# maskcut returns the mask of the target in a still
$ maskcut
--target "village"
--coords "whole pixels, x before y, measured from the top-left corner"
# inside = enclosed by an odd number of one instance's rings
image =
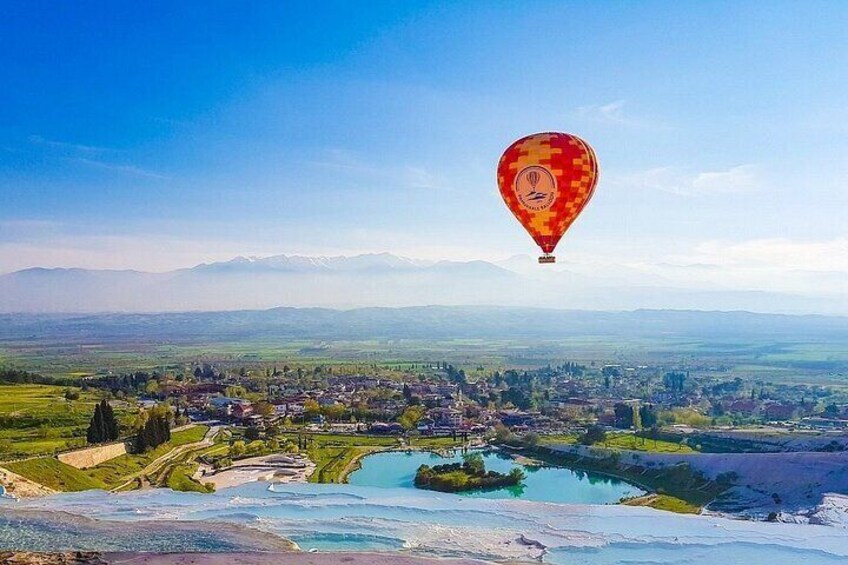
[[[229,369],[200,364],[183,375],[137,373],[133,375],[89,377],[83,386],[106,389],[118,396],[135,393],[141,406],[148,407],[164,402],[183,408],[193,421],[213,419],[249,428],[288,427],[327,432],[438,436],[461,434],[482,435],[501,425],[515,432],[531,431],[543,434],[582,432],[589,424],[634,431],[655,427],[675,429],[734,429],[750,427],[785,429],[836,430],[848,428],[848,399],[839,387],[763,383],[727,377],[725,367],[671,368],[645,365],[631,366],[612,364],[586,366],[571,362],[531,370],[475,371],[473,376],[445,362],[351,373],[345,365],[337,367]]]

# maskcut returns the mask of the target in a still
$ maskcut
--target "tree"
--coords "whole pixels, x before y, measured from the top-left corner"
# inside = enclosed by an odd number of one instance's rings
[[[656,425],[658,421],[657,413],[653,405],[647,404],[639,407],[639,419],[643,428],[650,428]]]
[[[161,410],[154,409],[149,411],[146,418],[140,418],[143,422],[142,426],[137,430],[135,446],[137,452],[141,453],[155,448],[171,439],[169,419],[163,415]]]
[[[481,475],[485,473],[485,464],[482,455],[476,452],[473,452],[463,455],[463,466],[470,474]]]
[[[241,386],[228,386],[225,390],[226,396],[233,398],[244,398],[247,392],[245,388]]]
[[[499,423],[495,427],[495,439],[497,443],[508,443],[513,437],[512,432],[504,425]]]
[[[87,436],[87,442],[92,444],[96,443],[100,443],[104,441],[105,432],[103,422],[103,417],[101,404],[97,404],[88,428],[86,438]]]
[[[304,414],[307,419],[311,419],[320,414],[320,407],[317,401],[313,399],[307,399],[304,403]]]
[[[246,452],[246,446],[244,441],[239,440],[234,442],[230,449],[230,455],[233,457],[238,457],[243,456]]]
[[[244,435],[245,439],[249,441],[254,441],[260,439],[260,431],[257,427],[251,426],[246,429]]]
[[[409,406],[404,411],[398,420],[398,421],[407,431],[415,428],[424,415],[425,409],[420,406]]]
[[[342,419],[345,414],[347,410],[343,404],[339,403],[334,403],[323,408],[322,413],[329,421],[338,421]]]
[[[536,447],[538,444],[540,439],[538,434],[534,432],[530,432],[525,434],[521,439],[523,444],[527,447],[532,448]]]
[[[587,427],[586,433],[581,436],[580,443],[584,445],[593,445],[597,443],[604,442],[606,439],[606,433],[602,427],[595,425]]]
[[[627,429],[633,427],[634,423],[634,411],[632,406],[622,403],[617,403],[614,405],[615,419],[615,427],[623,429]]]
[[[266,417],[273,415],[275,413],[275,409],[274,405],[264,400],[260,400],[254,404],[254,411],[259,415]]]
[[[669,372],[664,375],[664,383],[667,388],[674,392],[682,392],[684,388],[684,384],[687,374],[682,372]]]
[[[104,399],[95,406],[95,410],[89,425],[86,436],[88,443],[100,443],[117,440],[120,434],[119,425],[115,416],[112,408],[107,401]]]

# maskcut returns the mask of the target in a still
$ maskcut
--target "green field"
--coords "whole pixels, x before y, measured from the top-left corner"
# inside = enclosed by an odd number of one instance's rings
[[[81,470],[65,464],[52,457],[44,457],[4,464],[9,470],[35,482],[60,491],[74,491],[90,489],[109,489],[117,487],[127,481],[133,474],[141,472],[147,465],[176,447],[200,441],[209,429],[205,426],[196,426],[189,429],[173,433],[171,441],[143,454],[126,454],[91,468]],[[189,480],[187,476],[182,479],[178,473],[173,481]],[[170,473],[170,467],[165,470]]]
[[[53,457],[43,457],[12,463],[5,465],[9,470],[33,481],[58,491],[68,492],[95,489],[102,489],[107,486],[103,483],[85,472],[63,463]]]
[[[664,494],[650,494],[645,496],[624,501],[623,504],[631,506],[645,506],[661,510],[684,514],[700,514],[701,506],[687,502],[685,500]]]
[[[633,434],[623,433],[608,433],[606,441],[595,444],[599,447],[614,449],[663,453],[675,453],[680,454],[697,452],[686,444],[663,440],[656,440],[637,436]],[[573,444],[578,442],[578,436],[571,434],[565,435],[548,435],[540,437],[540,445],[563,444]]]
[[[43,385],[20,384],[16,385],[0,385],[0,460],[9,460],[44,454],[52,454],[58,451],[85,446],[85,434],[96,403],[100,398],[98,394],[82,392],[78,389],[73,389],[80,394],[80,400],[65,400],[65,387]]]
[[[310,477],[310,482],[321,483],[335,483],[344,482],[347,468],[356,460],[366,454],[399,446],[399,441],[395,438],[389,437],[341,435],[309,434],[306,453],[316,465],[316,469]],[[297,436],[292,434],[285,437],[297,444]]]

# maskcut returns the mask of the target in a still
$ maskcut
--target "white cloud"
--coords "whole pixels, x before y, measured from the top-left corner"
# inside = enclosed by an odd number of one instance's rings
[[[607,124],[624,126],[637,127],[646,126],[648,122],[632,117],[625,112],[626,100],[618,100],[606,104],[590,105],[578,107],[576,111],[577,116],[588,120]]]
[[[727,194],[754,192],[762,188],[764,184],[762,171],[757,165],[743,164],[725,170],[697,172],[687,172],[674,167],[657,167],[638,172],[625,175],[611,175],[611,182],[629,187],[657,190],[682,195]]]

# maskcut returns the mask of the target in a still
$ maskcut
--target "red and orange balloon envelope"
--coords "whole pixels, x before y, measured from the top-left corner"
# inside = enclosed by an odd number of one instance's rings
[[[518,140],[511,144],[502,155],[498,165],[498,182],[501,194],[508,207],[545,253],[539,259],[539,263],[553,263],[556,259],[551,255],[562,236],[581,212],[591,198],[598,179],[598,166],[594,151],[585,141],[571,134],[550,132],[534,134]]]

